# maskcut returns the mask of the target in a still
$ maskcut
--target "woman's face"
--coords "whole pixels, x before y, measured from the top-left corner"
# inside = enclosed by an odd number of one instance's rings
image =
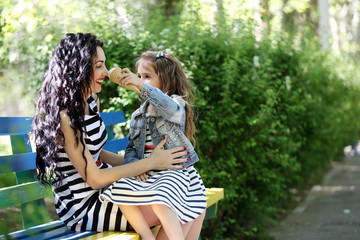
[[[101,47],[97,47],[97,55],[93,57],[93,75],[91,79],[91,89],[92,93],[98,93],[101,91],[101,87],[102,83],[103,82],[105,77],[108,76],[108,72],[106,67],[105,64],[106,58],[103,50]]]

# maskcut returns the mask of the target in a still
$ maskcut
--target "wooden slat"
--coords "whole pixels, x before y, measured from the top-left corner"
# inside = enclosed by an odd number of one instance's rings
[[[208,219],[215,218],[217,214],[217,206],[219,201],[224,198],[224,189],[222,188],[207,188],[206,191],[206,196],[207,206],[205,219]]]
[[[126,122],[126,119],[123,111],[115,111],[113,112],[104,112],[100,113],[100,115],[106,126],[111,126],[119,123],[123,123]]]
[[[54,196],[53,195],[51,189],[40,185],[37,181],[33,181],[35,182],[26,183],[13,186],[0,189],[0,209],[1,209],[29,202],[49,196],[50,197]],[[36,211],[36,209],[33,210]]]
[[[35,169],[36,167],[36,152],[32,152],[28,153],[16,154],[4,156],[0,156],[0,174],[3,173],[12,172],[16,172]]]
[[[112,152],[116,153],[120,151],[125,150],[126,147],[128,143],[128,139],[127,138],[123,138],[121,139],[115,139],[107,141],[104,147],[104,149]]]
[[[43,224],[23,230],[21,230],[8,234],[7,237],[11,239],[17,239],[36,240],[40,239],[44,240],[67,239],[78,239],[93,235],[98,233],[95,231],[88,231],[76,232],[70,231],[68,227],[66,227],[62,221],[58,220],[49,223]],[[0,238],[1,239],[5,238],[3,234]]]
[[[67,231],[65,233],[61,233],[61,231],[60,230],[56,230],[39,235],[37,239],[50,240],[55,240],[74,239],[79,239],[93,235],[98,233],[95,231],[86,231],[76,232],[70,231],[67,227]]]
[[[29,117],[0,117],[0,135],[9,135],[26,134],[30,132],[31,128],[32,119]]]
[[[206,197],[207,205],[208,207],[216,203],[222,199],[224,198],[224,189],[222,188],[207,188],[206,191]]]
[[[101,232],[96,234],[82,239],[83,240],[94,240],[98,239],[107,240],[109,239],[114,240],[140,240],[140,236],[137,233],[133,232],[119,232],[111,231],[107,231],[105,232]]]
[[[206,211],[205,220],[208,219],[215,218],[217,215],[217,210],[218,204],[216,203],[212,205],[207,207]]]
[[[68,229],[64,224],[62,221],[58,220],[43,224],[33,227],[23,230],[19,230],[8,234],[6,235],[12,238],[10,239],[24,239],[30,237],[28,236],[32,236],[34,237],[40,235],[40,234],[55,230],[56,229],[64,229],[68,230]],[[0,239],[1,239],[5,236],[1,234]]]
[[[41,192],[41,188],[28,189],[29,187],[25,186],[25,191],[15,191],[9,198],[12,196],[16,196],[21,197],[22,204],[20,205],[22,218],[23,227],[24,229],[39,225],[51,221],[51,219],[47,211],[46,206],[44,199],[36,195]],[[20,154],[33,152],[30,144],[28,134],[22,135],[10,135],[11,145],[13,154]],[[15,172],[16,178],[16,182],[18,186],[36,181],[36,177],[37,173],[33,170],[26,170],[26,171]],[[12,198],[11,200],[15,202]]]
[[[19,135],[28,134],[31,130],[32,118],[28,117],[0,117],[0,135]],[[112,112],[103,112],[99,114],[102,118],[106,126],[111,126],[120,123],[126,122],[126,119],[123,111],[116,111]]]

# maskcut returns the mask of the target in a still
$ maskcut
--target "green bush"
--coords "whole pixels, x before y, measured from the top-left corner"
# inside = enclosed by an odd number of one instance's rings
[[[219,218],[204,223],[203,239],[236,239],[256,235],[260,236],[264,230],[266,219],[274,217],[291,196],[289,189],[297,186],[316,173],[327,168],[330,162],[342,154],[342,148],[350,143],[353,133],[359,133],[359,126],[355,117],[360,111],[356,99],[360,92],[354,83],[349,82],[350,74],[339,76],[339,60],[326,53],[318,51],[318,46],[309,42],[295,48],[290,39],[266,39],[258,43],[250,32],[243,28],[241,36],[231,31],[215,33],[209,29],[196,29],[192,28],[173,29],[154,34],[146,32],[131,40],[118,33],[108,37],[113,41],[105,47],[107,58],[123,67],[132,67],[137,56],[143,51],[149,49],[168,49],[184,63],[184,67],[189,77],[193,82],[196,93],[197,127],[197,151],[201,160],[196,166],[202,176],[207,187],[223,187],[225,191],[225,199],[220,202]],[[128,116],[139,104],[135,95],[120,87],[115,88],[110,82],[103,92],[102,105],[111,110],[124,108]]]

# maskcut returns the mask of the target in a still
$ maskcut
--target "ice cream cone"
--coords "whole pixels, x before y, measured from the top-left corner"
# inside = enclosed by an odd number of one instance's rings
[[[120,79],[123,74],[121,68],[113,68],[109,70],[109,77],[112,82],[119,84],[121,84],[121,80]],[[133,84],[129,84],[125,86],[125,87],[138,93],[141,93],[139,89],[134,85]]]

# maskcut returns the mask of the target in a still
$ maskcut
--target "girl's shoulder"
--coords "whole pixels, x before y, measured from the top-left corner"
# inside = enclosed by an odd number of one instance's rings
[[[142,103],[140,107],[135,110],[131,115],[131,120],[132,120],[136,117],[143,114],[144,112],[145,114],[145,103]]]

